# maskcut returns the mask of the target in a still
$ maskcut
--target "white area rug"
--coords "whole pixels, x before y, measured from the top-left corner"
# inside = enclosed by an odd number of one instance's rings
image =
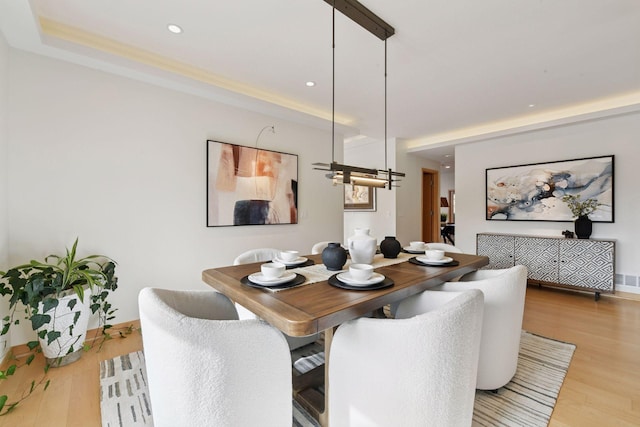
[[[481,391],[476,392],[473,421],[473,426],[484,426],[543,427],[548,425],[555,403],[575,349],[574,345],[534,335],[523,331],[517,371],[512,381],[496,393]],[[100,362],[101,405],[102,427],[125,427],[152,426],[153,422],[148,394],[143,352],[139,351]],[[319,424],[294,401],[292,426],[297,427],[314,427]],[[323,363],[323,355],[313,355],[297,361],[295,365],[296,369],[303,372]]]

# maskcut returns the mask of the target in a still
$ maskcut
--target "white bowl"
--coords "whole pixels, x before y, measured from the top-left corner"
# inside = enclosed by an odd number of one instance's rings
[[[261,271],[263,276],[267,279],[276,279],[282,276],[286,270],[286,266],[284,264],[276,262],[270,262],[261,265]]]
[[[357,281],[365,281],[371,278],[373,271],[373,267],[368,264],[352,264],[349,268],[349,273],[351,278]]]
[[[428,260],[437,261],[441,260],[444,258],[445,250],[428,249],[426,250],[425,251],[425,255]]]
[[[410,244],[410,249],[416,251],[420,251],[425,250],[425,242],[421,241],[411,241]]]
[[[289,262],[296,260],[299,256],[299,252],[294,250],[286,250],[280,252],[279,255],[280,260],[286,261]]]

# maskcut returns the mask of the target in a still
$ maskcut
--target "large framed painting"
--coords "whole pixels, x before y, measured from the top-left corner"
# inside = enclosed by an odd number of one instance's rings
[[[375,196],[375,187],[363,186],[348,184],[344,184],[344,209],[354,211],[376,211]]]
[[[215,141],[207,140],[207,227],[228,226],[278,224],[296,224],[298,220],[298,155],[290,154]]]
[[[579,195],[581,200],[595,199],[600,205],[589,217],[593,222],[614,222],[614,155],[596,157],[486,169],[486,220],[533,221],[571,221],[575,219],[567,204],[561,200],[566,195]]]

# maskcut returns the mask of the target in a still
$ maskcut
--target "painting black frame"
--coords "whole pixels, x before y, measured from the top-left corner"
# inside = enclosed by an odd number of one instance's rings
[[[489,221],[539,221],[566,222],[575,220],[568,207],[562,200],[563,194],[580,194],[582,200],[593,198],[604,204],[589,216],[593,222],[614,223],[614,155],[602,156],[492,168],[486,169],[485,179],[486,187],[485,199],[486,203],[485,219]],[[525,193],[529,196],[518,199],[514,197],[515,191],[514,183],[519,185],[520,196]],[[521,183],[526,178],[530,183]],[[514,192],[510,193],[510,187],[514,187]]]
[[[212,140],[206,140],[207,173],[206,178],[206,227],[219,227],[249,225],[285,225],[298,223],[298,155]],[[242,201],[241,189],[252,192],[254,196]],[[260,199],[259,195],[265,195],[269,192],[276,200]],[[269,172],[278,172],[278,177],[269,176]],[[268,168],[259,167],[267,162]],[[220,190],[221,186],[226,186],[226,190]],[[250,213],[258,211],[258,216]],[[242,207],[237,206],[241,201]],[[256,181],[254,186],[251,180]],[[261,171],[258,175],[258,167]]]

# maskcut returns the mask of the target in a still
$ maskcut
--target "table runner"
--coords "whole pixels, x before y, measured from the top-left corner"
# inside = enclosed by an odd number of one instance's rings
[[[328,280],[332,275],[348,271],[351,260],[348,259],[343,269],[338,271],[332,271],[327,269],[325,265],[321,263],[303,267],[287,270],[289,272],[297,273],[303,275],[306,279],[302,284],[286,288],[274,289],[266,287],[263,289],[273,292],[278,292],[314,283]],[[374,269],[396,264],[401,263],[406,261],[415,255],[404,253],[400,253],[397,258],[386,258],[381,254],[374,255],[374,259],[371,265],[375,268]]]

